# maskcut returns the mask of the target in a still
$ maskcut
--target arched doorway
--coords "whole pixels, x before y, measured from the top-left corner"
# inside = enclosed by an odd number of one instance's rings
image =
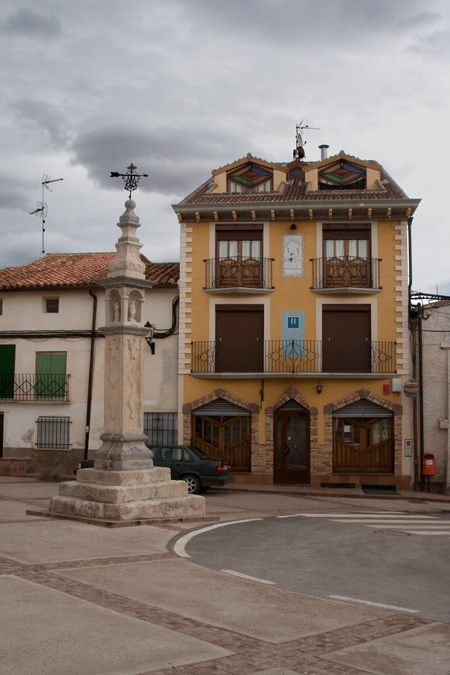
[[[339,473],[365,473],[369,474],[390,473],[394,472],[393,412],[367,400],[360,400],[333,412],[333,471]]]
[[[274,412],[274,484],[308,484],[310,480],[310,418],[309,411],[292,399]]]
[[[251,415],[249,411],[220,398],[196,409],[192,413],[192,444],[202,450],[212,458],[223,459],[228,459],[232,472],[249,472],[251,468]]]

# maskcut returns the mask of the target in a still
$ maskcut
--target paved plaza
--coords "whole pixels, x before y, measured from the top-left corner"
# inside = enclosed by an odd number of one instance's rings
[[[58,485],[29,478],[0,477],[0,590],[2,601],[0,640],[0,673],[11,675],[77,675],[143,675],[246,674],[285,675],[305,673],[319,675],[376,673],[382,675],[450,675],[450,624],[375,607],[359,606],[297,593],[208,569],[177,555],[168,544],[175,536],[205,525],[201,522],[176,522],[111,529],[74,521],[26,515],[26,511],[45,511]],[[206,515],[220,522],[293,513],[300,508],[315,511],[328,509],[330,500],[340,509],[348,508],[348,497],[289,490],[248,491],[225,489],[206,494]],[[421,494],[424,509],[435,500],[434,508],[450,509],[450,500]],[[403,510],[415,495],[406,495],[395,504]],[[373,505],[374,501],[361,497],[357,506]]]

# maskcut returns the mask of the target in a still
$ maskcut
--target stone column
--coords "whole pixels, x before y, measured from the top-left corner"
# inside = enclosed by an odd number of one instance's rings
[[[146,291],[154,284],[145,279],[145,266],[139,255],[141,245],[136,235],[139,219],[134,212],[135,202],[129,198],[125,204],[126,209],[118,224],[123,232],[116,245],[117,254],[110,264],[108,277],[99,283],[105,288],[105,326],[99,329],[105,336],[105,361],[104,432],[101,436],[102,444],[95,454],[94,468],[78,470],[76,481],[62,483],[59,487],[59,495],[51,500],[50,511],[53,515],[110,523],[125,521],[131,524],[161,518],[202,518],[205,513],[205,501],[203,497],[188,494],[186,482],[170,480],[170,469],[153,466],[152,453],[145,444],[147,438],[143,433],[143,388],[144,382],[143,351],[148,330],[142,324],[142,310]]]
[[[139,219],[134,212],[135,202],[130,199],[125,204],[126,210],[118,224],[123,232],[116,245],[117,254],[110,264],[108,277],[99,283],[105,288],[105,326],[98,329],[105,335],[104,412],[104,432],[101,437],[103,444],[96,452],[94,468],[110,470],[122,470],[153,467],[152,452],[144,445],[147,438],[143,433],[143,417],[144,413],[143,398],[143,349],[147,346],[144,339],[149,330],[141,324],[142,306],[145,301],[145,291],[155,284],[145,279],[145,266],[138,254],[142,246],[136,235],[136,229],[140,227]]]

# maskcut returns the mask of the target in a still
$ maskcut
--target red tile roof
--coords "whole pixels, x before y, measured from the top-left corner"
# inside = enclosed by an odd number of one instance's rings
[[[99,279],[107,277],[109,264],[116,254],[112,252],[98,253],[49,254],[26,265],[0,269],[0,290],[52,288],[69,288],[78,287],[83,288],[95,286]],[[179,276],[179,263],[152,263],[145,256],[141,257],[146,266],[145,273],[147,279],[155,282],[159,285],[171,284],[176,286]]]
[[[380,185],[378,189],[345,190],[306,190],[306,185],[296,177],[288,182],[281,183],[279,191],[255,193],[211,193],[211,188],[214,184],[214,175],[217,171],[212,172],[213,176],[206,181],[179,203],[180,205],[203,204],[219,205],[226,204],[276,202],[280,203],[287,202],[355,200],[377,200],[404,199],[408,198],[404,191],[378,163],[372,160],[360,160],[341,151],[338,155],[316,162],[302,162],[296,160],[288,164],[278,164],[282,168],[287,171],[297,168],[305,169],[314,167],[320,168],[341,158],[345,158],[362,166],[372,167],[380,170]],[[233,166],[243,160],[228,165]],[[251,155],[247,155],[246,162]]]

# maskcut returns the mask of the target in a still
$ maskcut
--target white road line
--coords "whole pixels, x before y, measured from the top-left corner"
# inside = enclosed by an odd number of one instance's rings
[[[409,523],[401,524],[397,524],[389,522],[384,524],[390,529],[394,529],[405,528],[406,525],[413,527],[416,527],[422,525],[427,527],[427,531],[430,530],[435,530],[450,531],[450,526],[448,523],[447,525],[431,524],[428,522],[425,523],[420,521],[410,521]],[[376,528],[380,527],[379,522],[378,524],[366,523],[366,526]],[[383,522],[380,523],[383,524]]]
[[[330,518],[331,522],[362,524],[381,523],[385,524],[389,526],[397,524],[406,523],[414,524],[416,523],[425,525],[426,524],[431,524],[429,520],[426,520],[422,518],[398,518],[392,519],[380,518],[376,518],[353,521],[348,519],[336,518]]]
[[[175,554],[180,557],[189,558],[191,557],[186,553],[185,548],[188,542],[195,537],[206,532],[222,527],[230,525],[237,524],[245,522],[253,522],[262,520],[262,518],[255,518],[253,519],[245,519],[233,521],[230,521],[219,523],[196,530],[189,533],[180,538],[175,544],[173,549]]]
[[[328,598],[342,601],[362,604],[366,605],[385,609],[398,611],[412,613],[417,613],[420,611],[396,606],[392,606],[387,604],[372,602],[344,596],[336,595],[330,595]]]
[[[220,570],[223,572],[227,574],[248,580],[265,584],[270,585],[275,585],[275,582],[265,580],[251,576],[231,570]]]

